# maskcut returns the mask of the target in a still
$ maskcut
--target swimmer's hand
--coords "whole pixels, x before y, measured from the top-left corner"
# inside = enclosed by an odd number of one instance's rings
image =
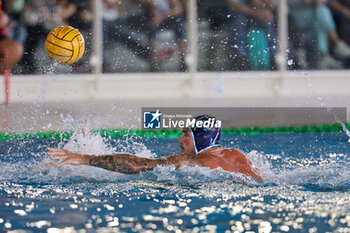
[[[67,150],[55,148],[47,148],[48,150],[47,154],[52,156],[49,158],[52,159],[57,159],[64,160],[61,162],[56,164],[57,167],[60,167],[66,164],[79,165],[89,165],[89,155],[84,155],[72,152]]]

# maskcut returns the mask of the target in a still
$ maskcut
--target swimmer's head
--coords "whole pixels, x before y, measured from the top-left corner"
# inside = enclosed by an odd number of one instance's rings
[[[197,155],[203,151],[216,146],[220,146],[221,132],[221,127],[215,127],[217,121],[215,117],[210,115],[202,115],[197,117],[196,118],[196,123],[195,127],[189,129],[191,133],[195,152]],[[197,124],[198,121],[202,121],[202,124]],[[202,125],[202,127],[198,127],[196,126]]]

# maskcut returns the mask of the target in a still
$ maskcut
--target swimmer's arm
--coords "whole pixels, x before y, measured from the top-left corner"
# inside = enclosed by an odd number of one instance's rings
[[[115,154],[113,155],[93,156],[89,156],[89,161],[88,165],[103,168],[109,170],[127,174],[133,174],[145,171],[151,170],[157,166],[169,166],[173,165],[177,170],[181,166],[185,164],[190,165],[199,165],[192,161],[182,154],[180,154],[169,156],[163,159],[152,159],[139,157],[134,155],[126,154]]]
[[[151,159],[138,157],[134,155],[126,154],[122,154],[106,155],[98,156],[84,155],[76,153],[67,150],[52,148],[48,148],[48,154],[51,155],[50,159],[63,159],[63,161],[57,164],[58,168],[66,164],[81,165],[88,165],[103,168],[109,170],[127,174],[133,174],[138,173],[144,171],[151,170],[157,166],[166,166],[173,165],[177,168],[181,166],[183,162],[183,155],[176,155],[170,156],[164,159]]]
[[[158,165],[162,166],[167,165],[166,159],[150,159],[146,158],[138,157],[134,155],[126,154],[115,154],[113,155],[91,156],[89,156],[89,161],[88,165],[103,168],[109,170],[127,174],[133,174],[138,173],[144,171],[151,170]]]

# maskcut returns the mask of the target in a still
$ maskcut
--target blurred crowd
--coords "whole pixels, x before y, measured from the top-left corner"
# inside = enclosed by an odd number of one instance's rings
[[[103,72],[122,72],[131,70],[121,70],[115,59],[123,54],[110,52],[116,44],[131,52],[136,57],[131,61],[147,66],[147,70],[152,72],[163,71],[162,66],[169,61],[174,61],[176,71],[186,71],[188,67],[186,62],[187,44],[187,0],[101,0],[102,5],[103,29]],[[199,47],[200,54],[206,54],[198,60],[210,57],[208,62],[202,66],[201,70],[277,70],[276,55],[278,50],[277,27],[278,0],[197,0],[200,30],[208,31],[210,36]],[[350,68],[350,0],[287,0],[288,6],[288,68],[292,70],[297,69],[339,69]],[[50,30],[60,25],[70,25],[81,31],[85,37],[87,50],[83,58],[71,67],[73,72],[91,72],[90,57],[92,53],[92,46],[93,0],[3,0],[0,21],[0,28],[7,28],[6,32],[1,32],[1,40],[8,39],[16,42],[16,46],[22,46],[22,50],[17,50],[24,55],[17,57],[19,61],[14,70],[22,74],[35,74],[40,72],[40,63],[36,56],[38,50],[43,50],[42,43]],[[0,65],[5,64],[9,58],[0,42]],[[170,31],[171,41],[166,43],[160,41],[160,34]],[[227,62],[223,66],[217,67],[212,64],[219,64],[223,56]],[[9,20],[2,25],[1,21],[6,13]],[[223,51],[220,58],[215,55],[215,50]],[[7,67],[12,69],[12,64]]]
[[[297,60],[297,68],[312,69],[336,69],[349,68],[350,48],[350,29],[349,25],[350,19],[350,1],[344,0],[289,0],[289,31],[291,48],[290,51]]]

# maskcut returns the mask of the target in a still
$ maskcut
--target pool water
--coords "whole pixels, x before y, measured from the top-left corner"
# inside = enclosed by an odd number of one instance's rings
[[[69,232],[73,231],[88,232],[131,232],[160,231],[183,232],[296,232],[350,232],[350,152],[348,138],[344,133],[276,133],[256,135],[223,135],[223,146],[237,148],[245,152],[261,172],[266,181],[260,182],[234,173],[230,173],[199,167],[183,167],[177,171],[172,167],[158,167],[154,170],[134,175],[120,174],[93,167],[67,165],[61,168],[52,166],[45,152],[47,147],[59,147],[82,153],[99,154],[109,154],[117,151],[136,154],[143,157],[155,158],[181,152],[177,139],[147,139],[127,137],[119,139],[104,139],[96,135],[75,135],[69,140],[65,141],[32,139],[13,141],[0,141],[0,231]]]

